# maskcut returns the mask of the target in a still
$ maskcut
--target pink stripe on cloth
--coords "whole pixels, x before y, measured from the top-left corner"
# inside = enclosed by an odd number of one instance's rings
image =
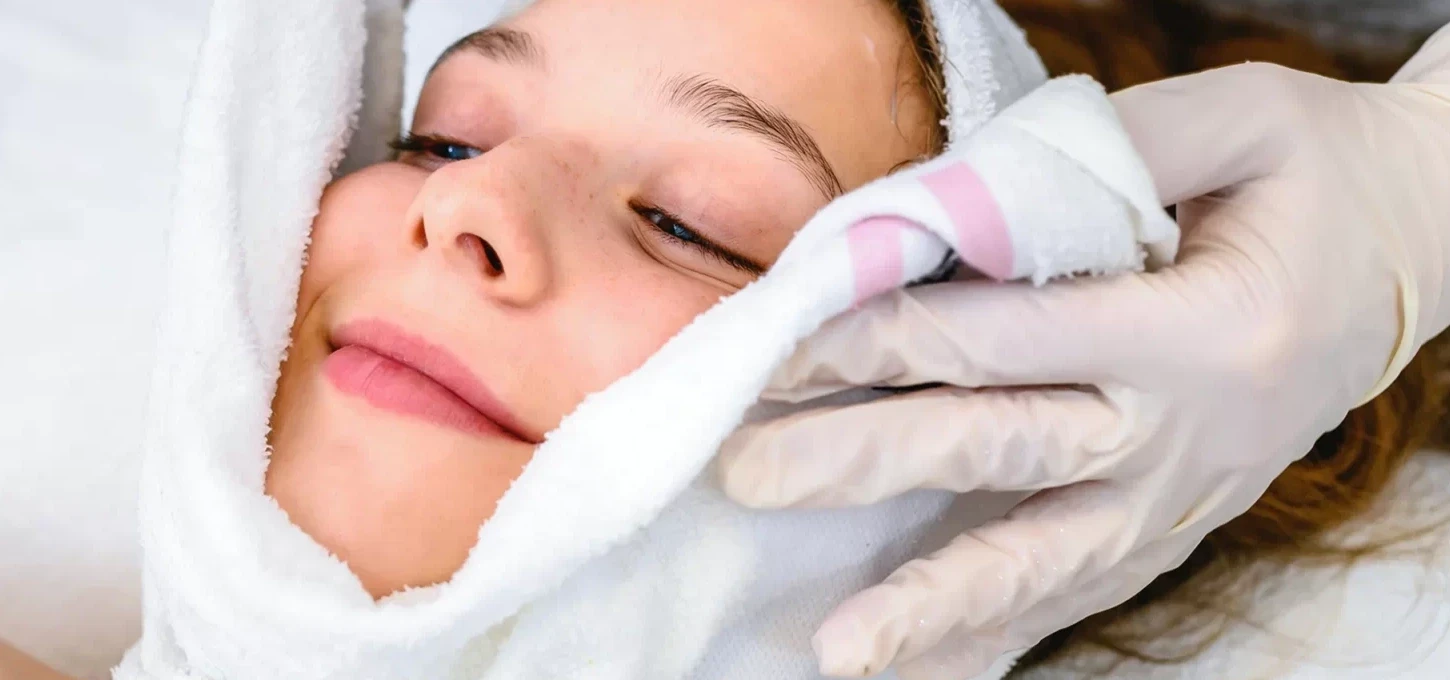
[[[900,217],[884,216],[867,218],[851,227],[847,235],[847,243],[855,279],[855,293],[854,304],[858,304],[874,296],[903,284],[904,260],[902,244],[902,233],[907,229],[916,228],[915,224]]]
[[[953,222],[958,238],[957,255],[969,266],[999,281],[1013,277],[1014,250],[1006,221],[994,196],[975,170],[963,161],[948,165],[921,177],[920,181],[934,195]]]

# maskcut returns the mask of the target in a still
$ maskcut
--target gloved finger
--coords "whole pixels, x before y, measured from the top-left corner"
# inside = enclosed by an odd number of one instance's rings
[[[1090,482],[1037,494],[1018,507],[1031,509],[1030,519],[1016,519],[1017,509],[1005,518],[967,532],[936,553],[908,563],[881,583],[846,600],[822,624],[813,641],[824,673],[850,677],[862,671],[878,672],[897,659],[912,659],[937,645],[954,627],[980,631],[1005,624],[1044,600],[1066,593],[1122,561],[1132,550],[1136,511],[1115,484]]]
[[[1118,368],[1142,365],[1143,354],[1133,352],[1129,341],[1154,310],[1154,290],[1141,276],[1124,276],[1062,281],[1038,289],[1026,284],[985,282],[955,282],[889,292],[831,321],[800,344],[791,358],[777,370],[762,397],[770,400],[796,402],[856,386],[907,386],[943,382],[965,387],[1088,384],[1119,374]]]
[[[1036,643],[1050,635],[1092,615],[1122,604],[1140,592],[1159,576],[1181,566],[1202,539],[1202,534],[1183,533],[1165,537],[1139,547],[1129,556],[1089,581],[1045,599],[1003,624],[1003,630],[995,633],[993,639],[1009,640],[1018,644],[1001,651]]]
[[[1007,638],[1008,633],[1001,627],[986,631],[966,630],[959,627],[952,630],[934,647],[914,658],[899,660],[893,665],[900,680],[970,680],[986,673],[998,659],[1009,652],[1029,648],[1033,642]]]
[[[829,507],[871,504],[917,488],[947,489],[961,493],[976,490],[1013,491],[1058,487],[1123,472],[1119,468],[1137,430],[1134,413],[1121,410],[1104,392],[1073,389],[995,389],[983,391],[941,387],[838,408],[807,411],[741,428],[723,444],[718,462],[722,487],[733,500],[754,508]],[[1131,393],[1118,388],[1120,399],[1131,399]]]
[[[1446,64],[1450,64],[1450,23],[1434,34],[1420,51],[1415,54],[1396,74],[1389,82],[1394,83],[1413,83],[1443,85],[1450,85],[1450,69],[1446,69]]]
[[[986,674],[995,661],[1011,651],[1027,648],[1030,644],[1006,640],[1003,630],[967,632],[954,628],[937,646],[914,658],[899,661],[893,666],[900,680],[970,680]]]
[[[1134,146],[1146,162],[1163,205],[1172,205],[1271,173],[1289,159],[1298,138],[1295,122],[1295,99],[1285,91],[1315,77],[1268,64],[1242,64],[1135,86],[1110,96]]]
[[[955,627],[935,646],[915,658],[898,660],[895,667],[902,680],[955,680],[974,677],[984,672],[999,658],[1011,652],[1025,650],[1049,636],[1094,614],[1122,604],[1149,584],[1157,576],[1179,566],[1196,545],[1196,541],[1170,540],[1147,546],[1091,581],[1044,600],[1006,623],[985,629]]]

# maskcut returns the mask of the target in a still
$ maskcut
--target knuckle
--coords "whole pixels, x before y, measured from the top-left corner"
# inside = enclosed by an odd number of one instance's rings
[[[1301,72],[1275,63],[1258,61],[1251,61],[1227,67],[1225,70],[1235,73],[1235,77],[1242,78],[1264,83],[1269,83],[1281,85],[1299,76]]]
[[[1266,134],[1263,138],[1289,143],[1297,142],[1304,134],[1310,123],[1323,113],[1313,111],[1314,98],[1307,96],[1314,77],[1307,74],[1281,65],[1264,62],[1250,62],[1229,67],[1238,89],[1233,95],[1255,103],[1256,114],[1245,123],[1264,126]]]
[[[1169,406],[1161,399],[1132,388],[1114,386],[1102,389],[1103,397],[1110,406],[1113,416],[1085,449],[1093,464],[1086,470],[1081,481],[1102,477],[1105,470],[1117,470],[1119,476],[1140,476],[1162,463],[1160,456],[1142,455],[1160,446],[1163,431],[1169,417]]]
[[[1230,72],[1243,90],[1241,94],[1249,96],[1258,101],[1276,101],[1282,99],[1297,100],[1297,97],[1287,96],[1300,90],[1307,74],[1284,66],[1267,62],[1247,62],[1229,67],[1225,70]]]

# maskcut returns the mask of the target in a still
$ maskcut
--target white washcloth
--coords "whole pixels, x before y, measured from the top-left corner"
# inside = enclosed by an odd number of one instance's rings
[[[350,571],[291,523],[262,489],[270,403],[287,341],[310,221],[355,122],[362,126],[346,164],[353,168],[378,158],[377,138],[393,125],[400,65],[398,0],[298,1],[215,0],[184,129],[177,201],[141,488],[145,591],[144,636],[115,672],[120,679],[165,678],[596,680],[815,678],[809,635],[833,603],[876,580],[936,540],[930,533],[953,503],[949,494],[921,492],[869,508],[835,512],[754,513],[727,502],[705,472],[716,448],[752,407],[773,370],[818,325],[870,295],[936,271],[951,247],[982,272],[1011,278],[1130,269],[1171,257],[1177,236],[1100,88],[1085,79],[1054,81],[1001,113],[967,87],[974,82],[1006,97],[987,47],[953,81],[952,153],[838,200],[809,222],[766,276],[701,316],[635,372],[581,404],[546,441],[480,532],[477,546],[451,582],[373,601]],[[960,527],[1002,514],[1013,497],[968,494],[955,504]],[[933,0],[960,13],[941,33],[946,40],[1000,12],[978,0]],[[956,116],[969,94],[981,109]]]

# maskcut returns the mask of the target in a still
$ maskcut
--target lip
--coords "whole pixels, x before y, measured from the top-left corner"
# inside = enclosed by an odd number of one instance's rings
[[[448,350],[390,323],[374,318],[347,323],[333,330],[329,339],[334,350],[323,363],[323,371],[331,383],[341,391],[360,397],[375,407],[477,435],[504,436],[535,445],[535,439],[526,435],[516,419],[474,373]]]

